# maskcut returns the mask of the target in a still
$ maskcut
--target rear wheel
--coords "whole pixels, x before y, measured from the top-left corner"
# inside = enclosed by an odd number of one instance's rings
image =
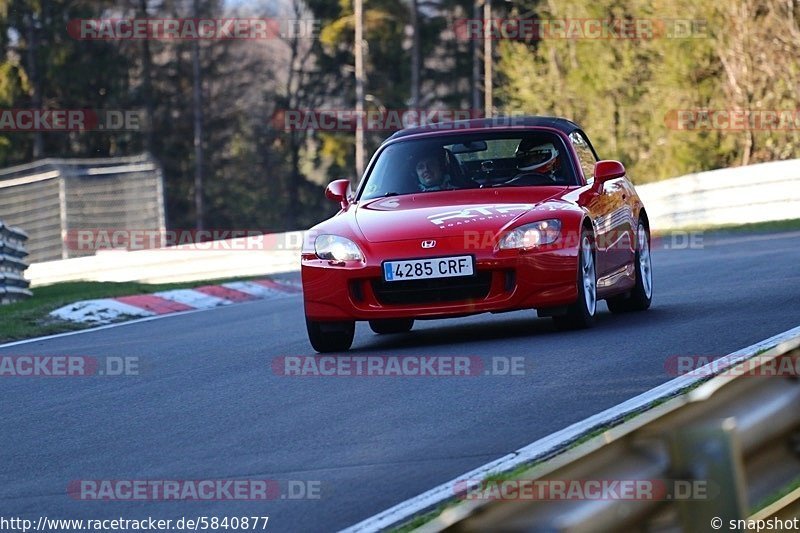
[[[581,236],[577,274],[578,299],[567,308],[567,314],[553,316],[553,321],[558,329],[579,329],[591,327],[594,322],[597,301],[596,292],[596,274],[594,249],[592,236],[588,230],[584,229]]]
[[[355,327],[355,321],[324,322],[314,321],[306,317],[306,322],[309,341],[314,349],[318,352],[323,353],[349,350],[353,342]]]
[[[647,310],[651,305],[653,284],[652,279],[652,269],[649,234],[643,222],[639,221],[637,230],[635,260],[636,274],[636,284],[629,294],[614,297],[607,299],[607,304],[610,311],[616,313]]]
[[[385,319],[381,320],[370,320],[369,324],[372,331],[378,334],[387,334],[404,333],[410,331],[414,324],[414,319]]]

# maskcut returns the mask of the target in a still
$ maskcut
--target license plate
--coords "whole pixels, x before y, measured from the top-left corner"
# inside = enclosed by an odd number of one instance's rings
[[[398,261],[388,261],[383,264],[384,278],[388,282],[453,277],[470,276],[474,274],[474,261],[472,256],[458,256],[454,257],[448,257]]]

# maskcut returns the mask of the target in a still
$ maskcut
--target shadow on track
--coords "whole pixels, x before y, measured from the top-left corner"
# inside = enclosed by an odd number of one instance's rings
[[[554,340],[568,337],[583,338],[600,333],[604,335],[611,331],[617,331],[624,335],[629,328],[663,327],[667,323],[680,319],[680,313],[662,308],[654,307],[643,313],[627,313],[615,315],[607,311],[597,312],[595,328],[570,331],[557,331],[550,318],[537,318],[534,310],[509,313],[517,316],[501,318],[499,314],[497,320],[464,323],[454,319],[435,321],[418,321],[413,331],[402,334],[379,335],[372,333],[366,323],[359,323],[358,327],[361,333],[356,340],[356,345],[347,353],[358,353],[410,348],[448,345],[527,337],[543,337]],[[421,324],[438,322],[435,327],[420,328]]]

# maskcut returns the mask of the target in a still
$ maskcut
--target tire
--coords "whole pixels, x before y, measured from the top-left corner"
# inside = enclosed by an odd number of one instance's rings
[[[355,321],[327,322],[320,322],[311,320],[306,317],[306,322],[309,341],[316,352],[324,353],[342,351],[346,351],[350,349],[354,337],[355,325]]]
[[[594,323],[597,305],[596,282],[596,271],[593,238],[590,231],[582,229],[578,259],[577,278],[577,288],[578,296],[575,302],[568,307],[565,315],[552,316],[556,328],[562,330],[590,328]]]
[[[414,324],[414,319],[386,319],[382,320],[373,320],[369,321],[370,328],[377,334],[388,334],[405,333],[411,330]]]
[[[650,235],[643,222],[640,220],[637,227],[636,248],[634,264],[636,268],[636,280],[634,288],[627,294],[609,298],[606,302],[609,309],[612,313],[620,313],[646,310],[650,307],[652,300],[653,283],[652,278],[652,265],[650,249]]]

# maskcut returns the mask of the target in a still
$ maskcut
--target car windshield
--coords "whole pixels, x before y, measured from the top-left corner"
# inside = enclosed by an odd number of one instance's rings
[[[365,200],[390,196],[474,188],[562,185],[575,184],[574,175],[561,139],[552,132],[539,131],[511,134],[474,134],[442,137],[434,139],[400,141],[383,148],[361,187],[360,199]]]

